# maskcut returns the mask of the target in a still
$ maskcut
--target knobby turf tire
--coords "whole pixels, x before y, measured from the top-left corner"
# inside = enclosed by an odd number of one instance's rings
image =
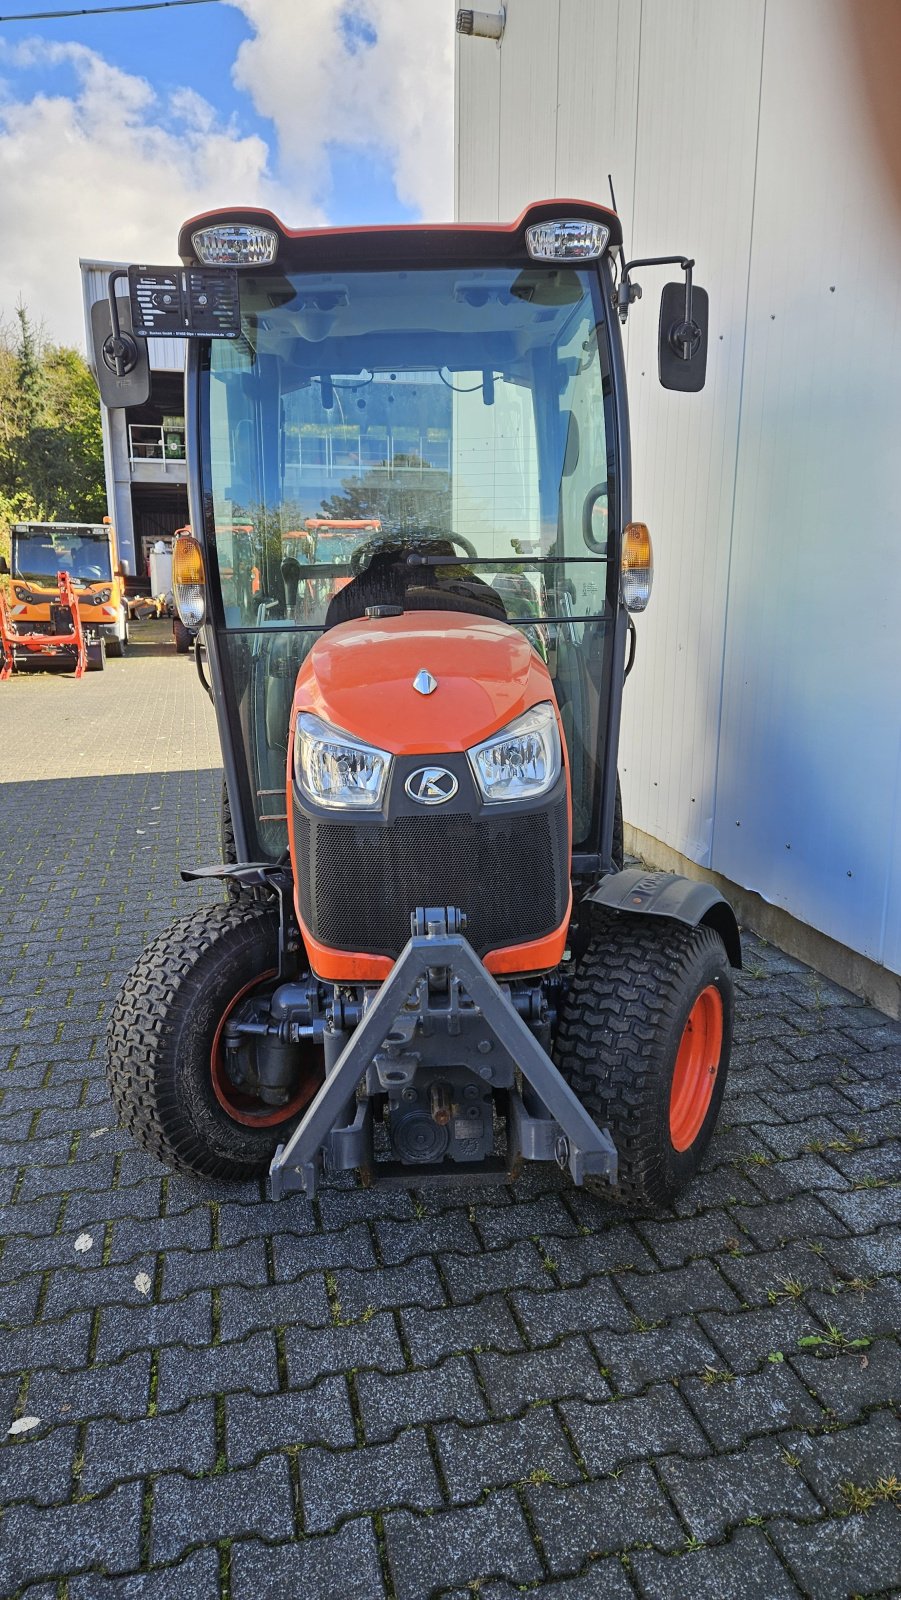
[[[667,1205],[695,1176],[714,1131],[726,1083],[734,1016],[734,985],[726,951],[718,934],[707,927],[692,928],[662,919],[634,917],[599,911],[594,921],[591,939],[577,967],[574,980],[564,1002],[554,1047],[556,1065],[599,1125],[609,1127],[619,1155],[618,1184],[613,1188],[599,1180],[588,1180],[597,1193],[633,1206]],[[723,1009],[723,1037],[719,1066],[709,1107],[696,1137],[687,1150],[675,1150],[669,1130],[670,1098],[676,1058],[688,1015],[699,994],[712,983],[719,990]]]
[[[258,1129],[235,1122],[217,1101],[211,1079],[211,1049],[216,1029],[227,1007],[244,985],[277,966],[278,915],[276,906],[229,902],[203,907],[173,924],[146,947],[126,978],[113,1010],[107,1033],[107,1081],[122,1124],[142,1147],[175,1169],[205,1178],[248,1179],[265,1173],[277,1145],[287,1137],[294,1122]]]
[[[176,617],[173,621],[173,634],[176,652],[180,654],[189,653],[192,639],[192,635],[180,618]]]

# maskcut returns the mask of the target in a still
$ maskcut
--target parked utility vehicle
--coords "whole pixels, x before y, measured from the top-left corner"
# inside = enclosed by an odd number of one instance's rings
[[[143,333],[189,332],[186,409],[192,531],[175,542],[174,594],[184,625],[204,633],[222,746],[234,861],[184,875],[227,878],[233,897],[185,916],[143,950],[116,1003],[109,1029],[109,1083],[122,1119],[142,1145],[176,1167],[204,1176],[244,1178],[270,1169],[272,1193],[314,1192],[321,1173],[358,1168],[366,1182],[516,1175],[525,1160],[551,1160],[607,1193],[642,1202],[669,1201],[694,1174],[712,1134],[726,1082],[740,941],[732,910],[711,886],[623,865],[616,759],[623,683],[635,649],[631,613],[645,608],[653,579],[649,532],[631,519],[629,426],[620,324],[636,295],[616,213],[598,205],[557,200],[533,205],[512,225],[289,230],[267,212],[214,212],[184,226],[180,268],[129,268],[133,338],[121,337],[114,354],[126,372]],[[704,382],[707,296],[691,284],[692,261],[674,257],[687,276],[662,292],[659,375],[667,388],[694,390]],[[356,530],[346,583],[320,608],[321,546],[297,540],[304,521],[357,510],[379,528]]]
[[[107,520],[98,524],[26,522],[12,525],[10,570],[11,586],[10,615],[13,629],[24,634],[54,633],[51,608],[59,605],[58,573],[67,573],[75,594],[86,644],[103,639],[107,656],[122,657],[128,642],[128,611],[125,593],[125,572],[119,560],[113,525]]]

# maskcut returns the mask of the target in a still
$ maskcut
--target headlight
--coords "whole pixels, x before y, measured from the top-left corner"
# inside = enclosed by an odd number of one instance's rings
[[[14,585],[14,596],[20,601],[27,603],[31,603],[31,596],[30,591],[26,588],[18,585]]]
[[[561,747],[554,707],[550,702],[541,702],[487,740],[467,752],[477,785],[485,800],[489,802],[539,798],[555,785],[561,769]]]
[[[111,597],[111,589],[105,588],[98,591],[94,591],[92,595],[93,602],[96,604],[103,604],[110,601]]]
[[[380,808],[392,761],[389,753],[373,747],[330,725],[310,713],[301,713],[297,719],[294,749],[294,764],[297,781],[306,795],[318,805],[336,809],[375,810]]]

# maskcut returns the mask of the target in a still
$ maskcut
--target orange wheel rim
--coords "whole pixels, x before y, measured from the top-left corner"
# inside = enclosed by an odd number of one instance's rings
[[[313,1097],[322,1082],[323,1072],[309,1065],[303,1074],[295,1094],[285,1106],[272,1107],[244,1092],[231,1082],[226,1071],[221,1043],[223,1031],[230,1016],[244,997],[278,974],[275,968],[252,980],[241,988],[227,1007],[218,1023],[211,1050],[211,1081],[216,1100],[231,1119],[245,1126],[263,1128],[276,1126],[293,1118]]]
[[[721,995],[715,985],[709,985],[698,996],[688,1016],[678,1050],[671,1088],[669,1115],[670,1138],[674,1148],[680,1152],[689,1148],[698,1136],[709,1110],[721,1059],[723,1036],[723,1008]]]

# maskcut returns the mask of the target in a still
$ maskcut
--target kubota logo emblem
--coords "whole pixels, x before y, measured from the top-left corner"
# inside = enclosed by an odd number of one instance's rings
[[[437,805],[450,800],[458,792],[458,782],[454,775],[446,769],[434,766],[428,766],[415,770],[407,779],[404,787],[411,799],[426,805]]]

